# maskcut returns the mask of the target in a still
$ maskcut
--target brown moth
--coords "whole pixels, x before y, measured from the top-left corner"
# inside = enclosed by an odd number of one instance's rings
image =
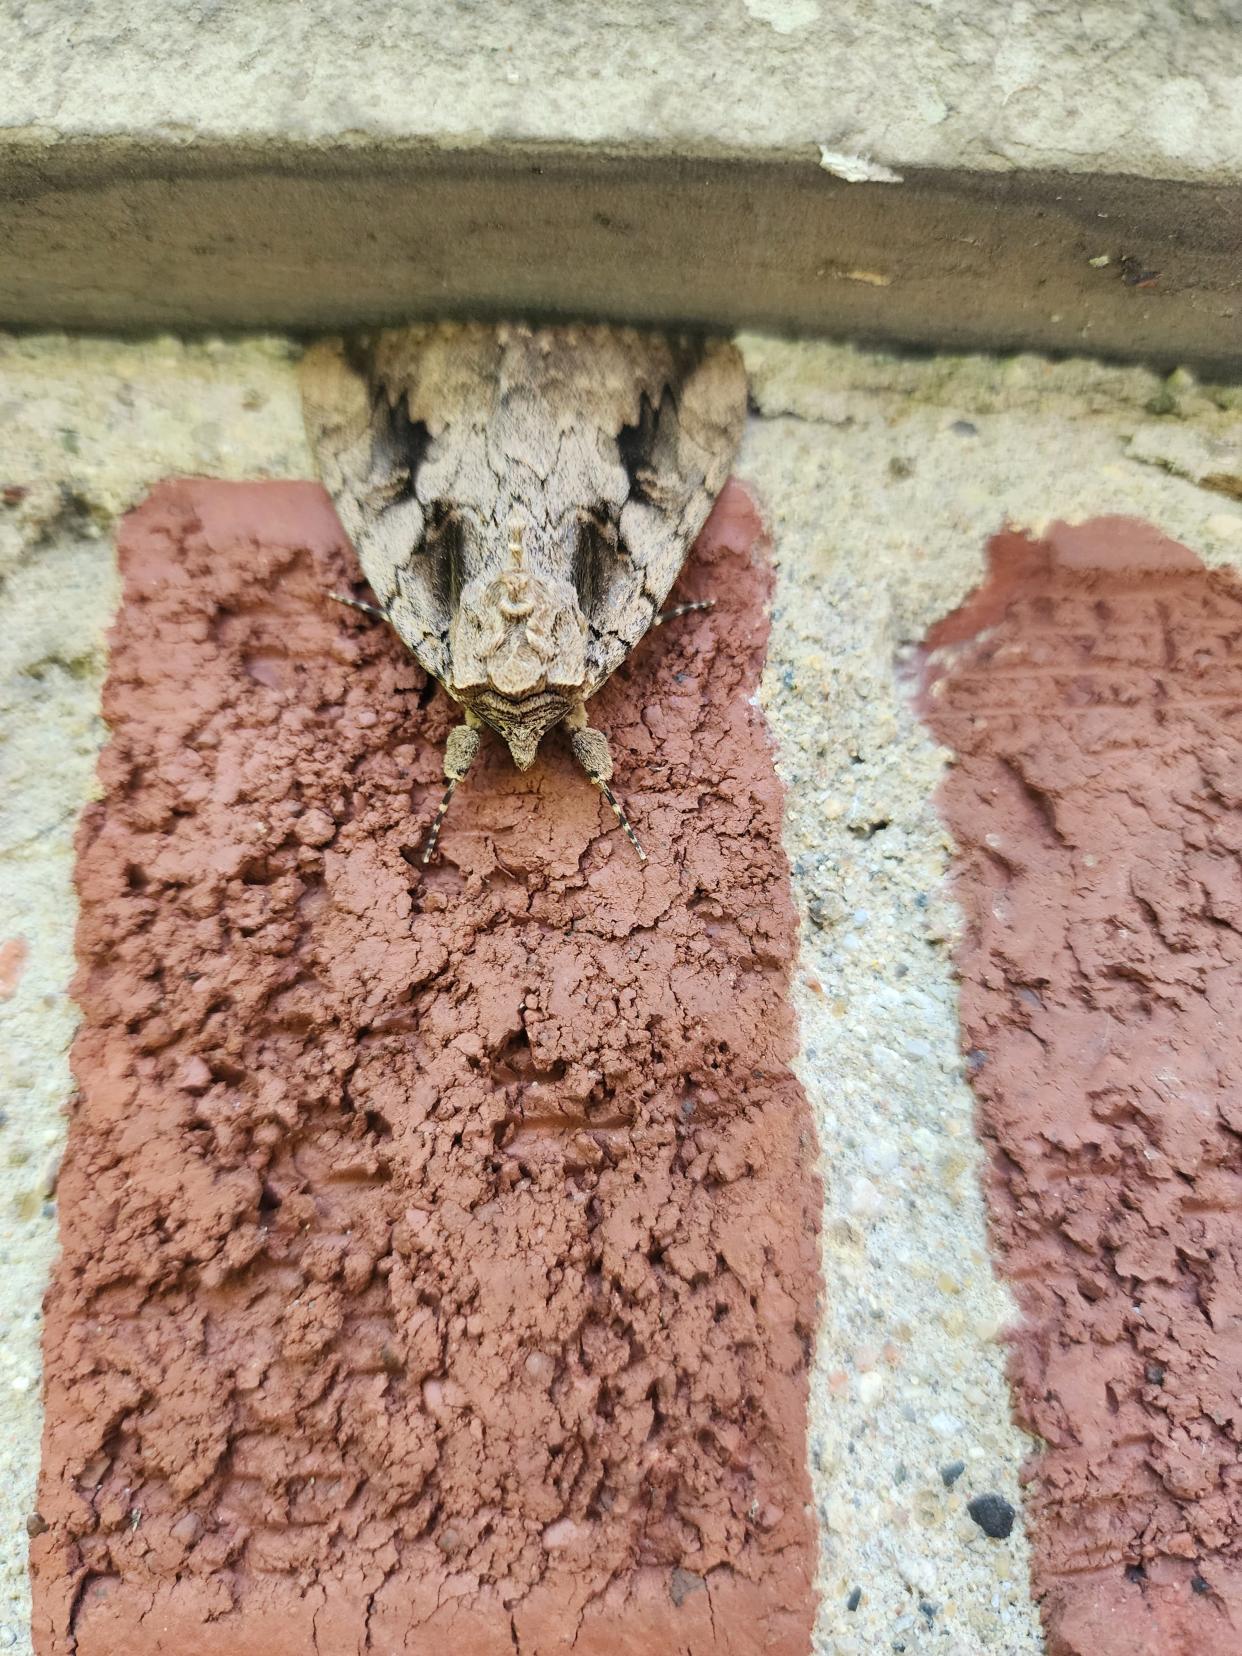
[[[357,605],[386,617],[421,664],[462,708],[465,721],[450,733],[445,756],[446,787],[422,859],[431,857],[450,797],[475,757],[485,725],[500,733],[519,769],[530,767],[542,736],[562,722],[588,778],[600,788],[641,857],[645,854],[610,786],[612,763],[606,736],[589,726],[584,706],[650,628],[662,621],[661,606],[731,467],[744,421],[747,391],[740,356],[731,344],[602,326],[529,328],[515,325],[435,324],[319,343],[304,358],[302,385],[308,433],[325,483],[380,606]]]

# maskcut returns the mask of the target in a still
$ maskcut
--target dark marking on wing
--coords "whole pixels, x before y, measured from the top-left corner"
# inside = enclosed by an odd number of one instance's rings
[[[665,388],[658,410],[645,390],[641,396],[640,413],[638,423],[620,428],[616,440],[619,456],[630,480],[630,497],[636,501],[648,502],[650,497],[647,491],[652,480],[650,464],[658,429],[658,420],[666,402],[672,407],[671,393]]]
[[[440,499],[430,504],[423,546],[414,550],[412,555],[427,558],[433,592],[450,616],[455,612],[463,583],[464,528],[461,517],[452,505]]]
[[[618,557],[618,533],[616,523],[609,508],[598,506],[581,512],[573,559],[571,577],[583,612],[588,618],[593,615],[609,587]]]
[[[390,404],[382,388],[374,400],[375,417],[373,422],[372,473],[390,474],[391,482],[385,493],[385,506],[395,506],[415,496],[418,472],[431,444],[431,436],[426,423],[410,419],[404,398]]]

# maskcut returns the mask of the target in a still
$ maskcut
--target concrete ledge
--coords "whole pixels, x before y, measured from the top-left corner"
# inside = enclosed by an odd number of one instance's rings
[[[1048,170],[999,172],[930,167],[903,170],[901,183],[848,183],[822,169],[816,145],[767,152],[492,142],[452,150],[430,142],[167,142],[94,136],[49,145],[26,134],[0,147],[0,204],[6,235],[0,262],[0,323],[111,329],[273,327],[297,330],[444,313],[582,315],[848,335],[858,340],[970,349],[1037,349],[1229,370],[1242,363],[1242,186]]]
[[[1236,182],[1242,150],[1242,73],[1233,0],[1142,0],[1128,7],[1068,0],[870,0],[866,5],[817,0],[566,1],[542,7],[487,0],[451,5],[422,0],[269,0],[250,6],[207,0],[173,6],[140,0],[17,0],[0,10],[0,130],[38,142],[146,135],[169,147],[193,140],[431,144],[561,142],[607,147],[643,142],[680,155],[705,148],[813,153],[818,142],[895,167],[957,167],[986,172],[1053,169],[1205,182]]]

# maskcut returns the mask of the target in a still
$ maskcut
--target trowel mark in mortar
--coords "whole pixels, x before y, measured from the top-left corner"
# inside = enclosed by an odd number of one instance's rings
[[[954,884],[966,917],[960,958],[963,1041],[991,1160],[989,1199],[993,1241],[1025,1315],[1011,1363],[1019,1417],[1048,1444],[1031,1468],[1027,1494],[1036,1595],[1042,1600],[1052,1656],[1235,1656],[1242,1646],[1242,1249],[1238,1248],[1242,950],[1242,584],[1140,522],[1104,518],[1036,541],[1008,533],[993,542],[988,582],[926,639],[923,711],[938,738],[957,751],[939,800],[958,847]]]

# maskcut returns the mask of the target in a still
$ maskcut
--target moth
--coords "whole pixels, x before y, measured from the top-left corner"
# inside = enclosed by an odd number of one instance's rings
[[[601,790],[641,859],[646,856],[610,784],[613,768],[607,737],[588,723],[585,706],[652,626],[701,603],[662,613],[662,605],[732,466],[746,413],[746,384],[740,356],[730,343],[603,326],[541,327],[440,323],[320,342],[303,358],[302,391],[308,432],[321,474],[379,606],[344,600],[388,620],[419,662],[463,711],[445,746],[446,789],[428,833],[422,861],[430,860],[454,790],[468,772],[486,727],[502,736],[518,769],[530,768],[542,737],[561,724],[588,778]]]

